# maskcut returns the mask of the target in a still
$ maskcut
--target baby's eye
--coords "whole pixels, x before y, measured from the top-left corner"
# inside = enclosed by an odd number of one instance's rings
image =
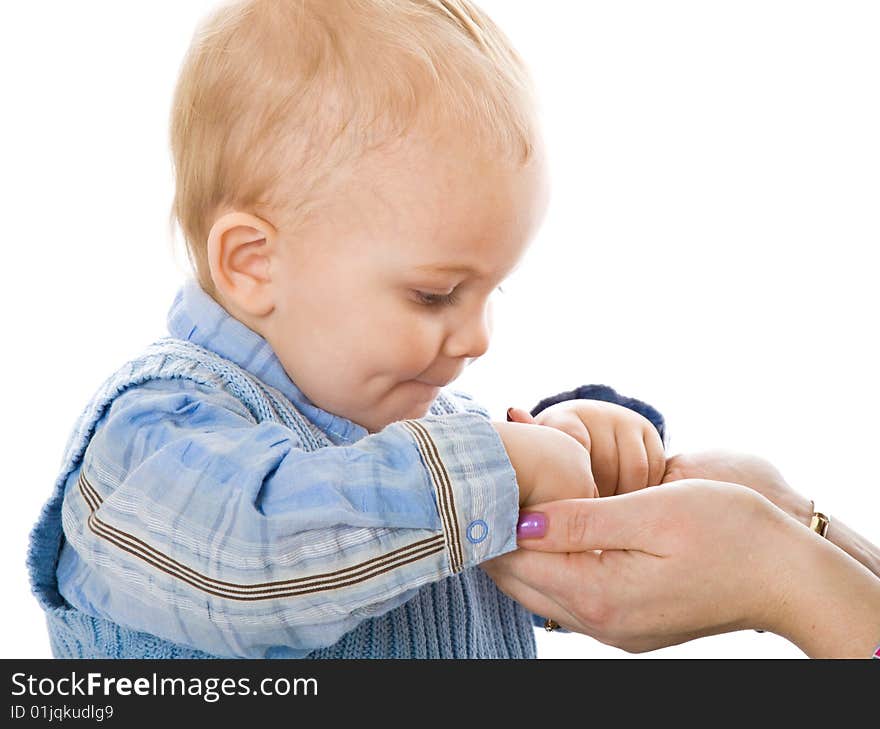
[[[449,294],[434,294],[415,290],[414,292],[422,305],[434,307],[454,305],[458,301],[454,290]],[[498,286],[496,290],[504,294],[502,286]]]
[[[427,306],[447,306],[456,303],[457,299],[454,291],[449,294],[444,295],[428,293],[420,291],[415,291],[420,303]]]

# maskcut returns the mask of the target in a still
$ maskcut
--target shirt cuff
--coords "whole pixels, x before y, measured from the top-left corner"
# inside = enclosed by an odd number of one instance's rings
[[[500,436],[490,421],[475,413],[458,413],[442,416],[428,416],[415,420],[401,421],[414,438],[433,489],[443,531],[451,572],[455,573],[489,559],[516,549],[516,526],[519,508],[519,489],[515,473]]]

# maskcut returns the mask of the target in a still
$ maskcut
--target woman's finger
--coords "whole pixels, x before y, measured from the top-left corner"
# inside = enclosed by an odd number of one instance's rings
[[[565,596],[569,602],[578,602],[573,598],[587,588],[598,583],[601,567],[599,554],[592,552],[565,554],[559,554],[519,549],[497,558],[498,568],[497,573],[503,573],[505,580],[514,578],[534,589],[547,599],[552,600],[554,595]],[[497,561],[493,560],[485,564],[492,564]]]
[[[533,424],[536,422],[533,416],[529,412],[520,408],[512,407],[507,410],[507,420],[511,422],[516,422],[529,424]]]
[[[551,552],[577,552],[614,549],[637,550],[656,555],[663,551],[664,536],[662,532],[665,511],[670,499],[675,497],[675,485],[670,484],[670,489],[646,489],[598,499],[572,499],[556,501],[527,507],[519,519],[522,524],[525,518],[533,523],[529,533],[534,534],[543,522],[545,531],[542,537],[520,537],[519,546],[532,550]]]
[[[504,556],[485,562],[480,565],[493,580],[501,591],[524,606],[533,613],[552,619],[567,629],[579,632],[584,632],[578,620],[560,603],[552,597],[524,581],[521,575],[505,566],[505,563],[511,555]],[[534,556],[545,556],[538,553],[530,553]]]

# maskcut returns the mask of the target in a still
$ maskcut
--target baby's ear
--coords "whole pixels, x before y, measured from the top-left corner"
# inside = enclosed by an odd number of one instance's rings
[[[259,317],[268,315],[274,307],[271,294],[269,257],[276,240],[277,232],[270,223],[254,215],[238,212],[230,212],[219,217],[211,228],[207,244],[208,263],[213,282],[220,296],[250,316]]]

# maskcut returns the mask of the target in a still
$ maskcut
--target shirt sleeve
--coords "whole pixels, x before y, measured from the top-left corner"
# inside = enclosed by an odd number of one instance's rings
[[[306,452],[291,429],[275,422],[258,422],[230,394],[183,379],[146,382],[121,394],[100,421],[86,451],[76,483],[68,483],[62,513],[67,544],[58,567],[59,588],[67,600],[93,614],[218,656],[263,657],[279,646],[299,656],[332,644],[363,620],[401,605],[423,586],[516,548],[518,489],[515,474],[497,431],[481,413],[468,411],[395,422],[349,446],[330,446]]]
[[[664,444],[668,444],[666,424],[663,415],[653,406],[638,399],[622,395],[609,386],[592,384],[594,385],[583,385],[573,390],[563,392],[543,399],[530,411],[532,416],[535,416],[546,408],[561,402],[574,399],[593,399],[620,405],[639,413],[653,424]]]

